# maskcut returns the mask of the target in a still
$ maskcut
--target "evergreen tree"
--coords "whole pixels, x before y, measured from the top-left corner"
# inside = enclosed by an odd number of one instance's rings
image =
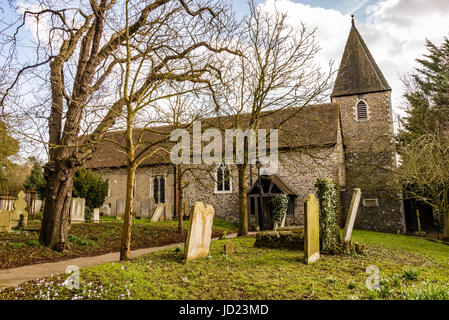
[[[428,134],[434,134],[438,135],[442,134],[449,135],[449,39],[445,38],[442,45],[440,47],[428,40],[425,47],[430,52],[421,59],[416,59],[420,66],[407,82],[408,91],[405,97],[408,103],[408,107],[406,111],[408,116],[403,122],[403,129],[400,133],[399,137],[403,145],[409,144],[412,140]]]
[[[98,174],[90,170],[84,168],[80,168],[76,173],[74,177],[73,182],[72,197],[78,197],[86,199],[86,205],[91,211],[95,208],[102,206],[107,196],[108,190],[108,182],[104,179]]]
[[[13,165],[8,158],[16,154],[19,150],[19,144],[18,140],[14,139],[10,134],[5,123],[0,120],[0,189],[6,189],[8,180],[8,172],[9,168]]]
[[[44,199],[45,195],[46,182],[44,178],[42,166],[40,164],[34,157],[30,157],[29,160],[34,164],[30,173],[26,178],[24,185],[24,189],[27,191],[33,191],[37,192],[40,198],[40,199]]]

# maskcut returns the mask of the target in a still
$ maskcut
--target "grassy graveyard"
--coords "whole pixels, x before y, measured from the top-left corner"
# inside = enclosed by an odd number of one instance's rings
[[[102,218],[102,223],[87,223],[70,225],[69,238],[71,249],[61,253],[39,245],[39,222],[35,221],[31,222],[26,230],[7,233],[0,233],[0,270],[33,264],[58,261],[66,259],[89,256],[94,256],[119,251],[123,222],[118,222],[113,218]],[[151,223],[147,220],[135,220],[133,225],[132,236],[132,250],[184,242],[189,222],[184,222],[185,231],[183,237],[177,232],[177,221],[162,221],[155,223]],[[234,225],[217,218],[214,222],[213,237],[220,236],[224,231],[233,232],[238,228]]]
[[[0,293],[1,299],[244,299],[285,299],[289,300],[304,299],[449,299],[449,246],[411,237],[354,230],[353,241],[368,245],[363,255],[352,254],[335,256],[322,255],[320,260],[311,265],[304,265],[303,260],[303,252],[298,251],[254,248],[254,238],[245,238],[212,242],[210,256],[192,261],[186,264],[182,262],[182,248],[170,249],[122,263],[112,263],[81,269],[80,278],[81,284],[79,290],[70,290],[60,284],[66,279],[66,275],[55,276],[26,283],[14,288],[7,289]],[[366,273],[367,267],[374,265],[379,268],[381,280],[379,290],[367,290],[365,283],[370,275]],[[223,250],[225,241],[232,241],[235,246],[235,253],[225,256]]]

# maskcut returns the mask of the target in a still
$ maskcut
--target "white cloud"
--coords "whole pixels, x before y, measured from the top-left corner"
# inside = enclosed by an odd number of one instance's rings
[[[401,106],[403,87],[400,76],[413,71],[417,64],[414,60],[426,54],[425,43],[426,38],[439,44],[449,33],[448,23],[449,19],[449,1],[431,0],[381,0],[374,5],[368,6],[366,10],[367,20],[361,22],[357,20],[357,26],[359,30],[393,90],[393,106],[395,114],[401,114]],[[261,5],[268,10],[273,10],[274,4],[279,9],[289,14],[291,25],[298,26],[302,22],[311,27],[318,27],[317,38],[323,50],[320,54],[319,61],[326,67],[329,60],[334,60],[338,65],[340,61],[351,25],[350,20],[350,15],[345,15],[339,11],[306,5],[288,0],[267,0]]]

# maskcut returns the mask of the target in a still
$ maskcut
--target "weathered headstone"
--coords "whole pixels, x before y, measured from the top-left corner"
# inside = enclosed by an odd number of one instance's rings
[[[151,222],[155,222],[159,221],[161,217],[164,212],[165,206],[163,203],[159,203],[156,208],[152,216],[151,221]]]
[[[212,231],[214,212],[213,207],[209,205],[205,206],[202,202],[196,202],[193,207],[190,219],[190,227],[187,236],[185,245],[184,256],[185,260],[188,261],[207,256],[209,253]]]
[[[24,199],[26,194],[22,191],[20,191],[18,195],[18,199],[13,204],[14,208],[13,212],[12,212],[10,217],[11,221],[11,228],[13,229],[20,225],[21,217],[23,215],[22,226],[26,226],[27,224],[28,214],[26,210],[25,210],[27,206],[27,202]]]
[[[94,223],[99,223],[100,221],[100,210],[99,208],[95,208],[93,211],[93,219]]]
[[[171,221],[173,218],[173,213],[172,208],[170,203],[166,203],[165,206],[165,220],[167,221]]]
[[[148,200],[144,200],[140,202],[140,218],[143,219],[148,219],[149,217],[149,208],[150,204]]]
[[[11,230],[11,225],[10,216],[11,212],[7,210],[0,210],[0,232],[10,232]]]
[[[36,214],[40,212],[42,208],[43,202],[42,200],[36,199],[33,202],[33,210],[34,214]]]
[[[355,221],[357,214],[358,208],[360,203],[361,195],[361,190],[357,187],[354,191],[351,203],[346,221],[345,227],[344,230],[343,239],[345,242],[351,240],[352,232]]]
[[[116,218],[117,220],[121,220],[124,216],[125,212],[125,201],[121,199],[118,199],[116,202]]]
[[[73,198],[72,201],[70,212],[70,219],[71,223],[81,223],[85,222],[85,199],[83,198]]]
[[[110,216],[110,206],[108,204],[104,204],[104,205],[100,207],[100,214],[102,214],[104,216]]]
[[[305,213],[304,220],[305,224],[304,229],[304,264],[311,264],[319,260],[320,256],[319,226],[319,202],[317,198],[312,194],[310,194],[305,202]]]

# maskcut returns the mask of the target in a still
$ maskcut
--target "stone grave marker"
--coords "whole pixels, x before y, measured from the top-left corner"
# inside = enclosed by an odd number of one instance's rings
[[[19,226],[21,218],[21,216],[23,216],[23,220],[22,222],[23,226],[27,225],[28,214],[26,210],[25,210],[27,206],[27,202],[23,199],[25,199],[25,193],[21,190],[18,195],[18,199],[16,201],[15,200],[13,205],[14,209],[10,216],[11,222],[10,220],[11,226],[12,230],[13,229]]]
[[[351,240],[352,232],[360,202],[361,196],[361,190],[357,187],[354,191],[347,218],[344,230],[343,238],[344,242],[350,241]]]
[[[151,222],[155,222],[159,221],[162,216],[162,215],[164,212],[165,205],[163,203],[159,203],[156,208],[151,219]]]
[[[110,210],[111,212],[109,205],[107,204],[103,204],[105,205],[101,206],[100,210],[100,214],[102,214],[104,216],[110,216]]]
[[[148,200],[144,200],[140,202],[140,218],[143,219],[148,219],[149,217],[149,210],[150,204]]]
[[[100,210],[99,208],[95,208],[93,211],[93,219],[94,223],[99,223],[100,221]]]
[[[10,232],[11,230],[10,211],[6,210],[0,210],[0,232]]]
[[[125,212],[125,201],[121,199],[118,199],[116,202],[116,219],[119,220],[123,219]]]
[[[305,224],[304,229],[304,264],[311,264],[319,260],[320,256],[319,226],[319,202],[315,195],[310,194],[305,202],[305,215],[304,220]]]
[[[171,204],[167,203],[165,205],[165,220],[167,221],[171,221],[173,218],[173,213],[172,209]]]
[[[70,212],[70,219],[71,223],[81,223],[85,222],[85,199],[83,198],[73,198],[72,201]]]
[[[209,205],[205,206],[202,202],[196,202],[193,207],[190,219],[190,225],[186,240],[184,252],[184,257],[186,262],[199,258],[207,256],[209,253],[212,231],[214,212],[213,207]]]

